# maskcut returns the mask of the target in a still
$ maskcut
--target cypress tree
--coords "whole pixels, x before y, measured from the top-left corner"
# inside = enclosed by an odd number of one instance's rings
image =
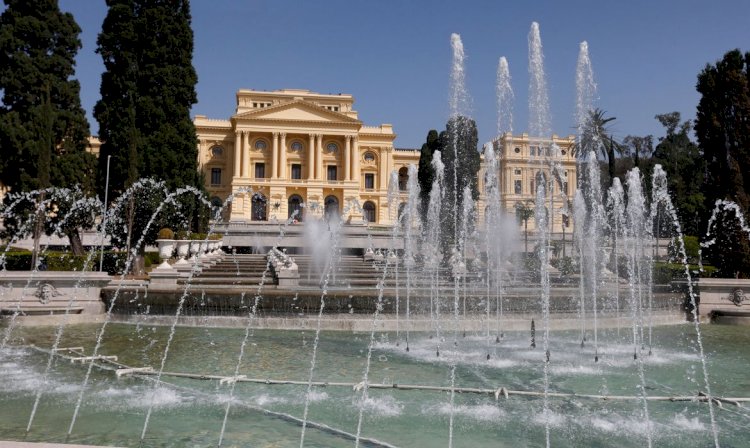
[[[86,152],[89,129],[80,101],[80,84],[73,79],[76,53],[81,47],[79,36],[81,30],[70,13],[61,13],[56,0],[6,0],[7,8],[0,16],[0,89],[3,93],[0,109],[0,181],[12,190],[23,191],[51,186],[66,186],[77,183],[91,185],[88,178],[93,174],[94,157]],[[76,166],[76,173],[71,173],[71,166]]]
[[[55,186],[60,187],[80,185],[84,194],[92,191],[96,157],[86,152],[89,127],[80,103],[80,84],[73,78],[76,52],[81,48],[80,30],[71,13],[61,13],[57,0],[6,0],[7,8],[0,17],[0,88],[3,94],[0,110],[0,182],[13,191],[19,192]],[[78,228],[84,224],[74,219],[65,220],[65,232],[75,253],[80,254],[82,250]],[[48,215],[40,209],[33,232],[35,239],[35,253]],[[28,202],[16,210],[17,214],[37,213],[38,206]],[[28,228],[14,229],[14,220],[5,222],[6,232],[20,231],[22,235],[28,234]],[[42,204],[47,198],[43,192],[37,199]],[[53,196],[50,206],[59,205]],[[56,220],[66,218],[58,212]]]
[[[450,119],[446,125],[446,131],[443,135],[443,142],[442,159],[445,165],[445,198],[442,209],[442,216],[447,217],[458,216],[463,209],[464,200],[477,200],[479,196],[478,183],[478,175],[481,159],[478,150],[478,132],[475,121],[465,116],[458,116]],[[443,244],[456,244],[453,240],[455,232],[454,219],[443,219],[443,234],[446,239]],[[463,198],[464,189],[467,185],[470,189],[472,198]]]
[[[422,222],[426,222],[426,218],[431,188],[435,175],[432,166],[433,155],[436,150],[440,150],[440,138],[437,130],[429,130],[426,141],[422,146],[420,152],[420,157],[418,167],[418,183],[420,187],[420,198]]]
[[[185,0],[107,0],[108,12],[99,35],[97,52],[102,56],[105,66],[101,86],[101,100],[95,105],[95,115],[100,125],[100,136],[103,141],[99,163],[99,190],[104,191],[107,159],[111,155],[109,198],[114,200],[139,178],[153,178],[163,182],[169,190],[189,186],[203,190],[197,164],[197,143],[194,126],[190,117],[190,107],[198,101],[195,89],[197,76],[192,64],[193,40],[189,2]],[[136,204],[132,194],[122,217],[128,229],[126,243],[127,248],[144,233],[148,218],[158,202]],[[175,213],[150,228],[146,241],[152,241],[161,225],[184,227],[184,220],[192,220],[194,229],[200,224],[197,201],[192,197],[184,196],[181,200],[181,213]],[[142,257],[135,261],[135,272],[142,268]]]
[[[107,0],[108,12],[98,39],[98,48],[105,65],[101,86],[101,100],[95,105],[95,116],[100,125],[100,136],[103,141],[100,160],[100,189],[104,187],[107,156],[112,155],[110,174],[110,197],[115,197],[140,177],[153,177],[165,181],[168,188],[172,189],[189,185],[202,189],[197,166],[197,144],[194,126],[189,114],[191,106],[197,102],[196,88],[197,76],[192,64],[193,40],[189,2],[185,0],[172,1],[152,0]]]

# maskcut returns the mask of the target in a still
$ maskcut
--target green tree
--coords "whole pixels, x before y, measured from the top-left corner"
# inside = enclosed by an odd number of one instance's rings
[[[706,162],[705,179],[703,190],[707,212],[713,209],[713,202],[718,199],[727,199],[736,202],[746,214],[750,206],[750,180],[745,179],[750,170],[750,52],[742,53],[738,48],[727,53],[713,65],[708,63],[698,76],[697,89],[701,96],[697,109],[695,131]],[[719,227],[719,238],[708,255],[723,276],[746,276],[750,274],[750,248],[750,243],[745,233],[732,228],[723,229]],[[730,220],[719,217],[719,221],[725,221],[731,226]]]
[[[430,193],[432,185],[435,175],[432,166],[433,152],[441,150],[441,138],[436,130],[429,130],[426,141],[422,146],[420,152],[420,156],[418,168],[418,183],[420,187],[420,202],[421,206],[420,211],[422,218],[422,222],[426,222],[426,217]]]
[[[136,28],[135,4],[133,0],[107,0],[108,12],[97,40],[97,51],[102,57],[105,69],[102,75],[100,87],[101,98],[94,107],[94,116],[99,124],[99,137],[102,142],[100,149],[98,183],[101,197],[105,196],[104,191],[108,160],[110,156],[110,197],[114,200],[139,178],[139,156],[138,152],[140,132],[136,126],[136,100],[139,95],[137,89],[139,65],[139,46]]]
[[[465,187],[469,186],[472,197],[467,199],[476,201],[479,197],[478,182],[478,174],[481,160],[478,148],[478,133],[475,121],[465,116],[458,116],[450,119],[446,125],[441,153],[445,168],[445,198],[443,202],[441,215],[447,218],[443,220],[442,233],[445,245],[455,244],[454,238],[458,213],[463,210],[464,192]],[[450,253],[450,249],[443,252]]]
[[[653,143],[653,135],[641,136],[627,135],[623,141],[623,145],[626,151],[629,152],[633,160],[634,166],[640,168],[641,157],[650,157],[654,150]]]
[[[613,137],[610,124],[617,117],[605,117],[606,111],[597,108],[589,111],[589,116],[581,137],[580,147],[574,148],[577,154],[585,156],[588,152],[593,151],[601,156],[608,164],[609,183],[610,187],[616,175],[616,159],[618,155],[622,155],[625,151],[625,147]]]
[[[89,129],[80,101],[80,84],[73,79],[76,53],[82,47],[79,38],[80,29],[71,14],[61,12],[56,0],[25,1],[21,0],[6,0],[7,7],[0,17],[0,90],[3,94],[0,115],[0,182],[12,189],[24,191],[49,186],[51,179],[62,183],[70,181],[53,172],[56,166],[69,157],[83,159],[88,165],[94,159],[80,156],[85,153]]]
[[[659,142],[655,148],[651,162],[662,166],[667,174],[669,190],[683,228],[683,232],[687,235],[697,235],[701,233],[700,223],[705,211],[704,196],[702,192],[705,168],[705,162],[702,152],[696,143],[691,140],[690,135],[692,127],[691,121],[681,121],[681,116],[679,112],[656,115],[656,119],[665,127],[666,135],[659,138]]]
[[[95,106],[94,114],[100,125],[99,136],[103,140],[99,168],[99,183],[101,192],[105,184],[107,157],[112,156],[110,171],[110,197],[115,200],[140,177],[150,177],[164,181],[167,188],[171,190],[188,186],[203,192],[203,184],[198,171],[195,129],[189,115],[191,106],[197,102],[195,87],[198,78],[192,64],[193,40],[189,2],[185,0],[166,1],[156,0],[107,0],[108,12],[99,35],[97,52],[102,56],[105,66],[101,86],[101,99]],[[137,222],[139,213],[146,213],[133,195],[129,195],[129,206],[121,208],[130,236],[127,247],[139,236]],[[198,201],[188,195],[180,197],[182,211],[192,219],[194,229],[201,224]],[[150,232],[156,233],[159,228],[150,228]]]
[[[0,109],[0,182],[14,191],[26,191],[53,186],[82,185],[85,193],[89,194],[96,161],[94,156],[86,152],[89,129],[80,101],[80,84],[73,79],[76,53],[81,48],[80,29],[71,14],[61,12],[56,0],[25,1],[21,0],[6,0],[7,7],[0,17],[0,90],[3,94]],[[40,212],[33,234],[37,239],[43,229],[45,218]],[[46,193],[42,193],[38,198],[40,204],[44,202]]]
[[[710,204],[716,199],[730,199],[736,202],[746,211],[750,205],[750,180],[746,181],[745,177],[750,171],[750,72],[748,68],[750,64],[750,52],[743,54],[738,48],[725,54],[723,58],[712,65],[708,64],[698,76],[697,90],[702,95],[697,110],[697,116],[695,128],[697,138],[707,163],[705,191],[707,200]]]
[[[193,40],[189,2],[185,0],[167,2],[155,0],[107,0],[108,12],[99,35],[97,52],[103,57],[105,71],[102,75],[101,98],[96,104],[94,114],[100,125],[99,134],[102,140],[99,183],[103,188],[107,156],[112,155],[110,174],[110,196],[114,199],[140,177],[152,177],[164,180],[169,189],[187,186],[202,188],[197,165],[197,143],[194,126],[190,117],[190,109],[197,101],[195,89],[197,76],[192,64]]]

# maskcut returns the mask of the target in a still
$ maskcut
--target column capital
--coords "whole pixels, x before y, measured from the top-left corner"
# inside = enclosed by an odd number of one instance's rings
[[[281,132],[277,133],[279,134],[281,138],[286,138],[287,133],[285,132]]]
[[[276,138],[281,134],[277,131],[274,132],[272,132],[273,137]]]

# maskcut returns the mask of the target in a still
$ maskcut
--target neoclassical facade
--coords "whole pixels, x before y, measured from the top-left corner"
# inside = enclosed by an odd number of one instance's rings
[[[559,137],[555,135],[548,139],[531,138],[525,133],[518,135],[507,133],[500,136],[493,141],[498,160],[498,178],[501,206],[508,214],[516,215],[519,207],[535,208],[536,192],[540,181],[546,182],[548,190],[552,192],[552,233],[572,232],[572,202],[577,184],[577,170],[576,157],[572,150],[575,145],[575,136]],[[552,179],[551,168],[554,164],[562,169],[562,185]],[[527,221],[528,230],[536,230],[536,224],[533,217]],[[480,211],[484,209],[484,197],[481,197]],[[544,205],[549,210],[550,204]],[[484,191],[483,184],[479,190]],[[482,164],[483,170],[487,167]]]
[[[298,220],[321,217],[336,213],[347,222],[369,222],[388,225],[395,220],[387,205],[387,193],[390,174],[394,169],[400,173],[399,185],[405,189],[408,165],[418,163],[418,150],[396,150],[393,145],[396,136],[391,125],[365,126],[353,108],[354,98],[348,94],[322,94],[296,89],[262,91],[241,89],[237,92],[235,113],[227,120],[215,120],[199,114],[194,119],[199,146],[199,167],[205,177],[206,187],[214,202],[223,201],[231,194],[235,194],[227,218],[232,221],[265,221],[272,218],[284,220],[294,214]]]

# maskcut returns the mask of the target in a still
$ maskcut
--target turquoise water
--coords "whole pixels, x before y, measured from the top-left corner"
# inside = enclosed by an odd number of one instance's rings
[[[163,377],[164,383],[154,390],[152,380],[136,377],[117,378],[111,371],[94,369],[76,425],[70,437],[66,437],[86,368],[56,357],[46,386],[42,380],[49,355],[30,346],[49,348],[53,340],[53,328],[16,328],[11,346],[0,354],[0,440],[48,441],[137,447],[150,401],[154,406],[143,447],[216,447],[230,388],[215,381]],[[425,334],[412,334],[409,353],[395,344],[396,334],[377,334],[369,382],[449,386],[451,360],[457,362],[456,386],[541,391],[544,354],[541,349],[541,331],[537,331],[537,349],[530,349],[528,333],[507,333],[500,343],[490,342],[491,359],[486,361],[487,341],[479,334],[459,335],[457,348],[452,339],[442,344],[440,357],[435,357],[436,341]],[[591,342],[582,350],[578,332],[552,332],[550,373],[552,391],[633,396],[639,393],[639,381],[628,329],[600,332],[600,363],[594,363]],[[447,392],[370,389],[363,411],[362,436],[403,447],[448,446],[449,396]],[[453,447],[499,446],[528,447],[545,446],[542,398],[512,396],[498,401],[490,395],[456,394]],[[302,417],[306,386],[238,383],[222,446],[284,447],[300,445],[301,425],[286,416]],[[579,398],[551,398],[549,420],[552,446],[645,446],[648,426],[641,401],[598,401]],[[653,354],[644,358],[648,395],[693,395],[705,387],[692,324],[655,328]],[[314,337],[314,332],[256,330],[249,340],[240,373],[249,377],[307,381]],[[240,329],[178,328],[165,365],[165,371],[233,375],[244,330]],[[743,327],[702,326],[713,394],[731,397],[750,397],[750,331]],[[361,394],[348,387],[313,387],[308,419],[336,430],[306,429],[305,447],[334,447],[355,445],[344,433],[356,433]],[[655,447],[701,447],[714,445],[707,404],[694,402],[648,402]],[[322,332],[313,380],[357,383],[362,380],[370,335],[342,332]],[[120,362],[134,367],[159,366],[170,328],[119,324],[108,326],[100,354],[117,355]],[[748,446],[750,438],[750,411],[725,404],[716,414],[721,446]],[[67,327],[61,346],[83,346],[91,354],[98,325],[82,325]],[[42,387],[45,391],[29,434],[25,432],[36,393]]]

